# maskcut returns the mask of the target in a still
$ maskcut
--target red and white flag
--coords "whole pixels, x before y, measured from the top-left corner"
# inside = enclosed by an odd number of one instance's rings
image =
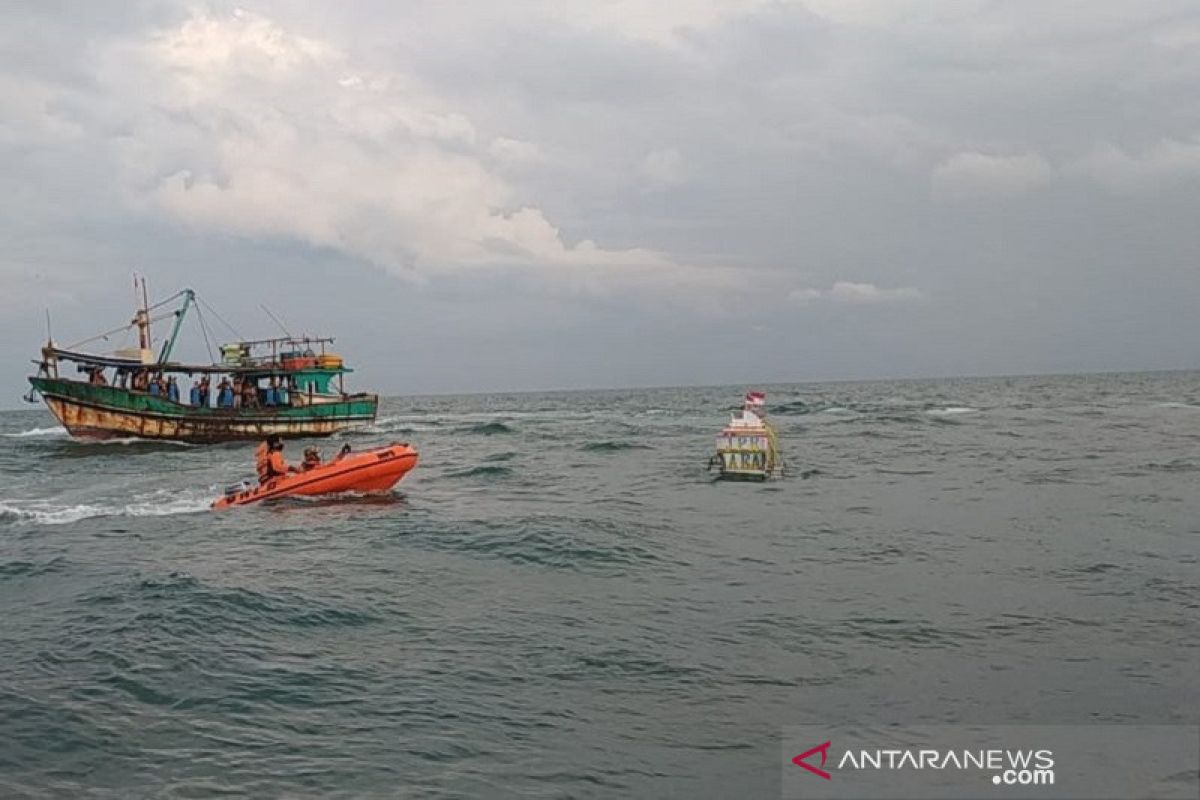
[[[765,393],[757,391],[750,391],[745,396],[745,405],[748,407],[761,407],[765,405]]]

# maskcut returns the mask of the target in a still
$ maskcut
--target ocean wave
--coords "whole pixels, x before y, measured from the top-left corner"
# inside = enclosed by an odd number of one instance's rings
[[[1161,402],[1155,404],[1155,407],[1162,408],[1196,410],[1200,410],[1200,405],[1196,405],[1182,402]]]
[[[534,528],[502,535],[478,536],[462,545],[463,549],[515,563],[552,568],[582,571],[609,569],[657,560],[650,550],[634,543],[621,543],[611,540],[590,538],[554,529]]]
[[[428,430],[441,427],[442,423],[436,420],[422,417],[417,418],[398,416],[389,416],[377,420],[371,427],[385,432],[401,430],[403,431]]]
[[[8,438],[27,438],[31,437],[62,436],[67,436],[68,434],[65,428],[61,426],[56,426],[45,428],[39,427],[24,431],[18,432],[0,434],[0,436]]]
[[[388,416],[379,419],[370,425],[349,429],[339,433],[339,437],[402,433],[407,434],[438,430],[443,424],[437,420],[427,419],[414,419],[410,417]]]
[[[167,516],[207,511],[216,492],[216,488],[206,491],[202,497],[199,493],[184,493],[161,491],[143,497],[134,502],[125,504],[83,503],[58,505],[45,501],[22,501],[0,500],[0,522],[19,524],[52,525],[68,524],[91,518],[106,517],[144,517]]]
[[[935,408],[927,409],[925,413],[932,416],[954,416],[974,413],[978,413],[979,409],[971,407],[959,406],[951,406],[949,407]]]
[[[541,515],[507,522],[479,521],[472,524],[422,525],[430,545],[440,550],[450,550],[482,557],[498,559],[519,565],[587,572],[604,572],[627,569],[660,561],[660,557],[651,546],[654,538],[651,526],[641,526],[633,530],[626,524],[596,519]]]
[[[1200,466],[1197,462],[1184,459],[1176,459],[1169,462],[1152,462],[1144,465],[1146,469],[1154,471],[1167,472],[1188,472],[1200,470]]]
[[[117,602],[148,603],[155,607],[165,625],[177,624],[191,633],[200,628],[227,629],[244,625],[277,625],[296,628],[329,627],[358,627],[376,622],[381,618],[369,609],[328,602],[297,591],[265,591],[236,586],[227,586],[200,579],[183,571],[148,576],[116,586],[108,586],[81,599],[85,605],[102,606]]]
[[[773,415],[804,415],[813,413],[814,408],[803,400],[797,400],[771,406],[769,413]]]
[[[579,449],[584,452],[616,452],[630,450],[646,450],[653,449],[651,446],[632,442],[614,441],[601,441],[597,442],[590,442],[583,445]]]
[[[460,432],[484,435],[489,435],[508,434],[515,433],[515,429],[505,423],[497,421],[483,423],[467,426],[458,429]]]
[[[63,557],[57,556],[46,561],[38,562],[20,560],[12,561],[0,561],[0,579],[8,578],[33,577],[45,574],[62,571],[66,562]]]
[[[499,465],[484,465],[446,473],[447,477],[455,478],[478,477],[504,477],[512,474],[512,469],[508,467]]]

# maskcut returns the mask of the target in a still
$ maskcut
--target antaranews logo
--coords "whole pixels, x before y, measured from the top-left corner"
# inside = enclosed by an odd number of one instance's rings
[[[874,749],[846,749],[837,760],[836,769],[840,771],[941,770],[980,771],[991,774],[990,779],[994,785],[1054,785],[1054,753],[1048,749],[1029,750],[989,749],[893,748]],[[793,757],[792,763],[825,780],[832,780],[831,772],[824,770],[833,740],[829,740]],[[820,766],[808,762],[819,754]]]
[[[1059,800],[1135,800],[1150,796],[1164,800],[1197,800],[1200,796],[1200,726],[1194,725],[978,725],[856,726],[800,725],[784,727],[780,758],[781,796],[790,800],[898,800],[916,797],[951,797],[960,800],[984,800],[1053,797]]]

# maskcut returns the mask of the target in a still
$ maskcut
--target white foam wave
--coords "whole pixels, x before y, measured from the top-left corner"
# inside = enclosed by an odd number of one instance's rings
[[[120,438],[98,439],[84,439],[79,442],[91,445],[127,446],[135,444],[152,444],[156,445],[160,444],[181,447],[192,447],[197,446],[187,442],[165,439],[148,439],[136,437],[118,437]]]
[[[127,504],[81,503],[70,505],[56,505],[47,501],[16,501],[0,500],[0,521],[46,525],[68,524],[91,518],[110,517],[153,517],[192,513],[208,510],[216,489],[207,491],[203,496],[197,493],[178,493],[161,491],[140,498]]]
[[[25,431],[0,434],[0,436],[11,438],[44,437],[47,436],[67,436],[67,430],[61,426],[55,426],[47,428],[35,428]]]
[[[1180,402],[1162,402],[1154,405],[1160,408],[1187,409],[1192,410],[1200,410],[1200,405],[1197,405]]]
[[[946,407],[942,408],[929,409],[924,413],[935,416],[949,416],[973,413],[977,413],[978,409],[970,407]]]
[[[127,446],[133,444],[145,444],[150,443],[189,447],[194,446],[187,442],[162,439],[148,439],[132,437],[105,438],[86,438],[75,440],[82,444],[93,445],[116,445]],[[68,431],[63,426],[45,427],[39,427],[24,431],[0,434],[1,437],[13,438],[69,437]]]
[[[371,425],[356,428],[344,431],[342,435],[383,434],[390,434],[432,431],[440,429],[440,425],[436,423],[422,423],[396,418],[384,418]]]

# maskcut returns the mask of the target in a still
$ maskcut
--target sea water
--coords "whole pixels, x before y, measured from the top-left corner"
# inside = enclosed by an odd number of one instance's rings
[[[506,797],[778,797],[781,731],[793,725],[1171,723],[1200,722],[1200,373],[1171,373],[388,398],[373,428],[315,443],[326,451],[408,440],[423,459],[392,496],[208,511],[222,487],[252,475],[253,445],[188,446],[125,441],[93,445],[72,440],[40,409],[0,415],[0,797]],[[747,388],[763,388],[788,464],[785,478],[759,484],[715,482],[706,469],[714,438]],[[284,454],[295,462],[308,442],[290,442]]]

